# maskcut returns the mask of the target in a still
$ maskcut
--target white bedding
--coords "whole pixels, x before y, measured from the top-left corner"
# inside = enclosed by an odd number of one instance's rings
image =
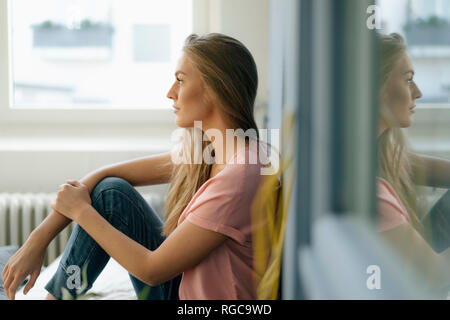
[[[110,300],[133,300],[137,299],[136,295],[129,277],[128,272],[113,259],[111,258],[103,271],[97,279],[92,288],[87,292],[97,294],[101,296],[87,298],[89,299]],[[16,300],[40,300],[45,299],[47,292],[44,288],[55,272],[61,257],[59,257],[42,271],[33,288],[29,291],[27,295],[23,295],[23,288],[19,289],[16,295]]]

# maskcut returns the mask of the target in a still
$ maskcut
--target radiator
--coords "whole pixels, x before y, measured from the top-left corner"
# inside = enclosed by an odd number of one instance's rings
[[[52,210],[50,206],[56,200],[56,193],[0,193],[0,246],[15,245],[20,247],[26,240],[34,228],[38,226]],[[74,221],[68,226],[49,244],[44,261],[44,266],[48,265],[58,257],[64,250],[74,226]],[[158,213],[162,213],[163,203],[159,194],[153,193],[148,194],[141,194],[144,198]]]

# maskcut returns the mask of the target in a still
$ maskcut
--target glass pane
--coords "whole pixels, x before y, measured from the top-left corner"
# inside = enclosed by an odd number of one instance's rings
[[[192,0],[98,0],[94,1],[84,0],[15,0],[10,2],[12,9],[11,23],[13,86],[14,108],[26,107],[39,108],[130,108],[137,109],[170,108],[170,101],[165,96],[171,85],[176,62],[185,39],[192,31]]]
[[[405,214],[420,236],[416,238],[425,242],[439,254],[448,248],[449,231],[450,181],[447,177],[450,152],[450,0],[378,0],[381,10],[383,34],[400,33],[407,42],[407,54],[411,57],[412,67],[408,59],[395,58],[395,51],[384,42],[385,64],[391,67],[391,79],[401,79],[406,82],[387,81],[383,109],[384,113],[380,118],[380,122],[389,117],[387,111],[392,112],[390,116],[393,126],[384,122],[385,130],[378,138],[379,169],[379,173],[386,180],[380,183],[379,210],[381,216],[394,220],[400,214]],[[410,248],[413,238],[395,239],[401,250]],[[427,257],[431,252],[423,248],[410,257]],[[406,71],[407,77],[399,78],[400,70],[414,70],[414,74]],[[386,220],[386,230],[394,230],[395,225]],[[387,195],[398,198],[395,200],[387,200]],[[390,209],[397,202],[397,210]],[[430,258],[430,266],[437,263]],[[404,152],[392,152],[395,148]],[[441,160],[423,157],[437,157]],[[441,255],[441,263],[445,261]],[[418,108],[413,108],[415,102]]]

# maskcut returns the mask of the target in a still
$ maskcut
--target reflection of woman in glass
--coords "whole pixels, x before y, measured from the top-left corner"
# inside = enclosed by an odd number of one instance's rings
[[[408,55],[404,39],[398,33],[389,35],[379,35],[381,70],[381,89],[380,100],[381,104],[378,140],[378,159],[379,163],[378,182],[378,199],[380,218],[379,230],[394,240],[394,244],[400,246],[400,250],[420,268],[425,271],[428,279],[432,278],[434,285],[441,284],[445,286],[450,285],[450,250],[446,249],[450,246],[450,192],[444,195],[425,218],[419,217],[414,184],[418,184],[450,188],[450,161],[429,157],[421,156],[410,153],[405,150],[405,141],[401,129],[412,125],[416,99],[421,98],[422,94],[414,80],[414,71],[411,60]]]

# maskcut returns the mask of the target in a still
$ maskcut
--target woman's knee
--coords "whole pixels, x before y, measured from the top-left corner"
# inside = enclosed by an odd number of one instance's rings
[[[90,195],[91,197],[92,205],[94,209],[111,223],[117,227],[124,225],[128,225],[128,218],[127,213],[131,210],[124,210],[127,206],[127,204],[134,194],[136,192],[131,184],[122,178],[114,177],[106,177],[97,183]]]
[[[134,187],[127,181],[121,178],[115,177],[108,177],[103,179],[96,185],[91,193],[92,206],[104,217],[112,224],[122,232],[127,233],[128,227],[132,225],[146,225],[150,228],[157,228],[161,226],[162,222],[146,201]],[[126,229],[121,229],[123,227]]]
[[[113,190],[117,190],[121,191],[125,193],[129,192],[129,190],[133,188],[130,183],[123,179],[118,177],[106,177],[97,183],[97,184],[93,189],[91,193],[91,197],[92,201],[95,201],[102,192],[113,189]]]

